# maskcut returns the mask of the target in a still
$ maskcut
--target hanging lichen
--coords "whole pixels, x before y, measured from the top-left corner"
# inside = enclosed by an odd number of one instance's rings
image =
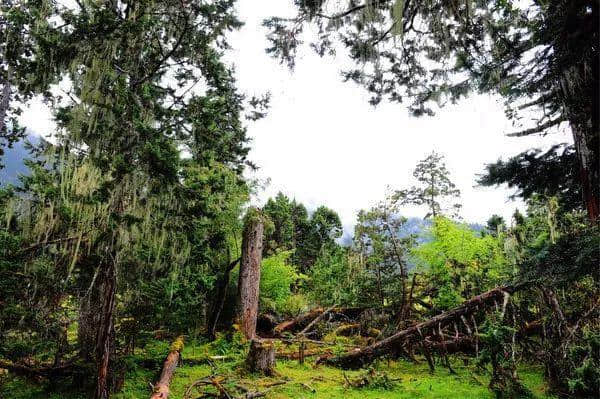
[[[404,6],[405,0],[395,0],[392,9],[393,24],[392,33],[396,36],[401,37],[403,34],[403,28]]]

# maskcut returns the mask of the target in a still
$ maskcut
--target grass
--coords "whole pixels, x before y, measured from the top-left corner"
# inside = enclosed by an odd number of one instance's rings
[[[378,372],[394,381],[394,388],[389,390],[373,387],[356,388],[348,387],[344,375],[351,381],[366,371],[344,371],[335,368],[322,366],[315,367],[309,358],[302,366],[295,360],[278,360],[276,370],[278,375],[274,378],[248,374],[243,367],[244,354],[238,343],[231,344],[222,339],[212,344],[189,343],[182,352],[183,364],[177,369],[171,385],[171,399],[182,399],[187,387],[195,381],[214,375],[224,376],[223,384],[227,390],[234,394],[241,394],[235,385],[241,385],[252,391],[267,391],[267,399],[301,398],[312,399],[338,398],[349,399],[392,399],[413,398],[476,399],[495,398],[488,388],[489,374],[475,372],[472,366],[465,366],[460,359],[455,359],[452,365],[457,374],[452,374],[440,365],[432,376],[425,362],[417,364],[404,361],[381,361],[373,365]],[[128,399],[149,398],[151,390],[150,384],[156,380],[163,360],[169,348],[169,342],[152,341],[143,349],[138,349],[135,355],[127,359],[128,370],[123,390],[114,396],[115,399]],[[84,399],[86,395],[70,392],[57,392],[46,386],[5,375],[0,377],[0,399]],[[553,398],[546,394],[542,371],[539,367],[527,365],[520,368],[519,373],[522,381],[534,394],[536,399]],[[230,357],[223,360],[209,361],[207,356],[224,353]],[[146,368],[141,366],[141,360],[152,360],[152,367]],[[269,387],[272,382],[285,381],[284,385]]]

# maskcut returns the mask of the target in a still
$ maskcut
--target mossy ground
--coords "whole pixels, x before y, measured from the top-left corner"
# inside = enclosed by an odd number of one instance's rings
[[[183,352],[183,363],[177,370],[171,385],[171,399],[182,399],[187,387],[195,381],[214,375],[224,376],[223,385],[234,394],[241,394],[236,386],[241,385],[253,391],[267,391],[267,399],[301,398],[312,399],[339,398],[350,399],[354,398],[367,399],[438,398],[450,399],[455,398],[494,398],[487,386],[489,375],[484,372],[476,372],[472,366],[465,366],[461,359],[455,359],[452,365],[457,374],[453,374],[440,365],[432,376],[429,372],[426,362],[416,364],[404,361],[380,361],[373,366],[379,373],[383,373],[393,381],[394,389],[387,389],[370,387],[358,388],[347,387],[345,375],[350,380],[364,374],[364,370],[346,371],[324,366],[314,367],[314,361],[310,358],[302,365],[296,360],[277,360],[276,377],[263,377],[246,373],[243,366],[243,352],[239,346],[227,344],[223,339],[212,344],[187,344]],[[128,399],[149,398],[151,390],[150,384],[156,380],[163,359],[169,348],[169,343],[153,341],[127,360],[129,371],[122,391],[114,396],[115,399]],[[50,390],[47,386],[4,375],[0,379],[0,399],[74,399],[85,398],[85,394]],[[523,382],[538,399],[553,397],[546,394],[541,368],[529,365],[521,367],[519,374]],[[210,355],[226,355],[226,359],[210,360]],[[269,387],[273,382],[286,381],[284,385]],[[152,366],[142,366],[142,360],[151,360]]]

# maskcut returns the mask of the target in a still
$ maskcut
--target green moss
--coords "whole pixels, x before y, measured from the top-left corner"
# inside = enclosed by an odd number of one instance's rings
[[[170,351],[175,351],[180,352],[183,350],[184,346],[184,338],[183,336],[179,336],[171,345],[170,347]]]
[[[471,366],[465,366],[458,358],[453,362],[454,374],[439,366],[433,375],[429,374],[426,362],[415,364],[403,361],[381,361],[375,364],[375,369],[395,381],[394,389],[389,390],[370,387],[358,388],[346,387],[344,374],[351,380],[363,374],[364,370],[348,371],[322,366],[316,367],[310,358],[302,366],[295,360],[284,361],[278,360],[276,369],[278,377],[264,377],[247,373],[243,367],[244,351],[228,351],[225,358],[210,359],[210,356],[224,354],[219,343],[200,343],[191,341],[182,351],[183,364],[176,370],[171,386],[171,399],[181,399],[189,384],[212,375],[225,376],[223,385],[234,394],[240,394],[234,386],[242,385],[253,391],[268,391],[267,399],[301,398],[312,399],[340,398],[347,399],[385,399],[422,398],[459,399],[470,398],[477,399],[494,398],[492,392],[488,389],[489,375],[475,372]],[[115,399],[129,399],[148,398],[151,391],[150,384],[156,381],[163,361],[169,349],[169,342],[150,341],[143,349],[137,349],[135,354],[126,359],[128,370],[122,391],[114,396]],[[86,394],[68,392],[58,392],[43,385],[37,385],[19,378],[6,376],[0,378],[0,398],[23,399],[84,399]],[[542,371],[540,367],[527,365],[519,368],[520,379],[535,395],[536,399],[548,399]],[[285,385],[268,388],[270,384],[277,381],[286,381]],[[284,346],[277,344],[278,350],[283,350]],[[290,346],[285,351],[294,350],[295,346]]]
[[[376,369],[381,372],[385,371],[391,379],[400,379],[395,390],[389,390],[362,388],[346,388],[344,382],[344,373],[350,379],[357,377],[362,371],[349,371],[345,372],[338,369],[327,367],[313,368],[310,364],[300,365],[296,362],[283,362],[278,365],[277,371],[290,378],[291,382],[273,391],[268,397],[273,399],[286,398],[327,398],[362,399],[377,398],[381,399],[422,398],[493,398],[493,394],[487,389],[488,376],[474,376],[473,371],[469,368],[463,366],[455,365],[456,375],[450,374],[447,369],[438,368],[434,375],[430,375],[426,364],[415,364],[404,362],[382,362],[377,365]],[[545,398],[543,380],[539,369],[523,369],[523,382],[535,392],[537,398]],[[311,393],[306,385],[315,389],[317,393]]]

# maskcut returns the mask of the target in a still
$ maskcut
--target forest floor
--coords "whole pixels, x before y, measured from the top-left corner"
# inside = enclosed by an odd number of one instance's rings
[[[276,376],[264,377],[247,373],[243,367],[244,346],[221,339],[209,344],[188,343],[182,354],[182,363],[177,369],[170,386],[172,399],[184,399],[186,390],[195,382],[210,377],[216,378],[232,398],[243,397],[243,387],[252,392],[265,392],[267,399],[299,398],[314,399],[337,398],[350,399],[354,398],[367,399],[437,398],[451,399],[456,398],[494,398],[493,393],[488,389],[489,373],[464,364],[462,359],[454,357],[451,363],[456,375],[440,365],[431,375],[426,362],[390,361],[385,360],[375,363],[370,370],[347,371],[325,366],[314,367],[314,357],[308,357],[303,365],[297,360],[277,359]],[[150,398],[151,384],[156,381],[169,347],[169,342],[152,341],[126,359],[128,371],[122,392],[114,395],[114,399],[127,399]],[[47,386],[5,374],[0,376],[0,399],[84,399],[86,395],[70,391],[58,391]],[[541,368],[533,365],[523,365],[518,372],[521,380],[533,393],[535,398],[554,398],[547,394]],[[368,385],[359,389],[349,385],[367,376],[371,377]],[[203,396],[193,388],[189,399]],[[214,386],[206,386],[206,392],[216,393]],[[296,348],[286,345],[287,352]]]

